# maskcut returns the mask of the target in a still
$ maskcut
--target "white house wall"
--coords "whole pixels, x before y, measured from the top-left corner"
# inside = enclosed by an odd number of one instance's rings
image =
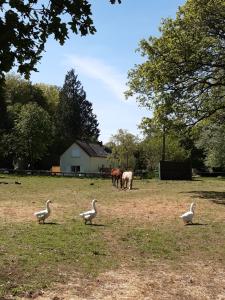
[[[88,171],[90,163],[90,158],[88,154],[76,144],[75,143],[71,146],[61,155],[60,160],[60,168],[61,172],[71,172],[71,166],[80,166],[80,170],[81,174],[83,172],[85,173],[90,171]],[[72,157],[72,151],[78,149],[79,149],[80,153],[80,157]]]
[[[91,157],[90,160],[90,167],[91,171],[89,172],[99,172],[99,169],[103,167],[106,168],[104,167],[109,167],[109,163],[107,159],[108,158],[100,157]]]
[[[108,158],[100,157],[91,157],[81,148],[75,143],[72,145],[61,155],[60,160],[60,168],[61,172],[71,172],[71,166],[80,166],[80,172],[83,173],[94,173],[99,172],[99,167],[100,169],[103,165],[105,167],[109,167],[109,163],[107,159]],[[78,153],[76,152],[80,152],[80,157],[72,157],[72,153]]]

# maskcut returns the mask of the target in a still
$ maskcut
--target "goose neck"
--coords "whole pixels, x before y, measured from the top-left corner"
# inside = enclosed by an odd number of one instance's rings
[[[96,205],[94,201],[92,204],[93,209],[96,211]]]
[[[195,208],[194,204],[191,204],[190,210],[193,214],[194,212],[194,208]]]
[[[46,205],[47,211],[50,211],[50,206],[48,202]]]

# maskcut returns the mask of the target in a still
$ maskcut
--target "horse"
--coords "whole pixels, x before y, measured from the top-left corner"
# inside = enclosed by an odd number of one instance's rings
[[[128,185],[128,189],[130,190],[132,189],[133,177],[133,172],[131,171],[125,171],[124,173],[123,171],[122,178],[122,188],[127,188],[127,184]]]
[[[120,180],[120,186],[122,189],[122,177],[123,171],[121,169],[117,168],[113,168],[111,171],[112,183],[114,187],[115,185],[118,189],[119,182]]]

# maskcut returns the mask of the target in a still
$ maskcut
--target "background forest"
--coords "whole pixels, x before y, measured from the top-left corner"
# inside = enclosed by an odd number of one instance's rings
[[[159,37],[152,36],[139,42],[139,50],[144,62],[135,66],[128,73],[126,97],[135,96],[140,105],[148,108],[152,113],[152,118],[144,118],[139,126],[142,136],[135,136],[125,129],[118,129],[106,145],[110,150],[109,158],[113,165],[153,171],[161,160],[191,160],[193,168],[219,170],[225,170],[225,111],[225,75],[225,45],[225,0],[188,0],[183,6],[179,7],[175,18],[162,19]],[[0,29],[4,37],[2,52],[0,59],[1,64],[0,77],[0,167],[10,167],[48,169],[54,164],[59,164],[59,157],[67,147],[77,139],[99,142],[99,132],[97,116],[93,112],[92,103],[87,99],[85,91],[73,69],[66,74],[63,86],[59,87],[43,84],[34,84],[16,75],[7,75],[16,62],[18,72],[27,79],[39,60],[48,36],[53,35],[62,45],[68,37],[68,29],[65,25],[69,25],[74,33],[84,35],[96,33],[91,18],[91,5],[82,2],[79,7],[86,17],[81,19],[81,23],[73,16],[80,11],[75,9],[66,2],[59,7],[52,1],[50,8],[43,7],[38,14],[33,14],[33,7],[30,1],[26,6],[22,2],[12,1],[10,10],[6,10]],[[61,18],[65,9],[72,18],[72,22],[64,23]],[[24,13],[31,22],[26,23],[23,17]],[[111,0],[111,5],[122,1]],[[18,51],[9,51],[13,47]],[[33,35],[29,35],[32,28]]]
[[[70,70],[65,77],[65,81],[62,88],[44,84],[34,84],[25,80],[18,76],[12,75],[7,75],[0,99],[1,103],[1,123],[0,127],[1,133],[0,151],[1,159],[1,167],[6,167],[49,169],[53,164],[59,165],[59,157],[77,138],[97,142],[99,134],[98,124],[96,116],[93,112],[92,103],[86,99],[86,94],[74,70]]]
[[[86,93],[73,68],[66,74],[64,83],[62,87],[44,84],[33,84],[17,75],[12,74],[7,76],[1,94],[1,119],[0,164],[1,168],[12,168],[49,170],[52,165],[59,165],[59,159],[61,154],[77,139],[100,143],[97,117],[93,112],[92,103],[87,100]],[[144,118],[139,126],[142,138],[136,136],[124,129],[119,129],[105,146],[109,153],[109,159],[112,166],[118,166],[140,170],[154,171],[162,157],[164,151],[165,159],[179,161],[191,158],[193,167],[200,169],[207,167],[216,167],[223,168],[222,159],[215,160],[216,153],[223,149],[218,145],[216,150],[211,148],[209,138],[213,128],[217,127],[215,123],[206,122],[202,133],[203,124],[191,132],[177,131],[175,127],[165,130],[154,116],[152,119]],[[210,138],[219,140],[219,133]],[[163,140],[165,140],[165,148],[163,151]],[[224,130],[222,125],[219,129]]]

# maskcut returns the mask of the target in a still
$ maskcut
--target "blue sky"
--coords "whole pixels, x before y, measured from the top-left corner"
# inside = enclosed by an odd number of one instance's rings
[[[84,37],[76,36],[71,34],[69,39],[62,47],[53,39],[49,39],[46,46],[46,51],[37,67],[40,72],[31,74],[31,81],[35,83],[40,82],[62,86],[67,72],[73,67],[87,94],[87,98],[93,105],[93,110],[96,115],[99,122],[99,128],[101,132],[99,140],[103,141],[104,143],[108,142],[111,136],[117,133],[118,129],[125,129],[136,135],[140,135],[137,125],[140,123],[142,118],[151,116],[151,112],[143,108],[139,107],[137,102],[133,99],[125,100],[123,93],[126,89],[127,75],[128,71],[136,64],[141,62],[140,54],[135,51],[138,47],[138,44],[141,39],[159,35],[158,29],[162,18],[170,17],[174,17],[179,6],[184,4],[185,0],[122,0],[122,4],[118,5],[111,5],[108,0],[91,0],[92,6],[93,18],[97,33],[94,35]]]

